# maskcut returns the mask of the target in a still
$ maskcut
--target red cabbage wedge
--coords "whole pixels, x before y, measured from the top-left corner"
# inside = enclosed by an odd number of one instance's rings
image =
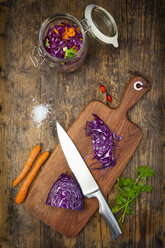
[[[48,205],[57,207],[61,208],[78,210],[82,210],[83,208],[83,197],[80,189],[78,185],[73,178],[69,175],[65,174],[61,174],[57,180],[52,187],[48,195],[46,203]]]
[[[99,163],[101,164],[101,167],[93,168],[94,169],[105,169],[105,173],[107,169],[112,167],[115,166],[118,155],[115,159],[114,156],[114,150],[119,148],[120,147],[116,146],[115,141],[119,142],[122,138],[121,136],[117,136],[115,132],[112,133],[110,129],[108,127],[96,114],[92,114],[94,118],[94,121],[89,122],[88,120],[86,123],[85,130],[86,136],[92,136],[92,143],[93,149],[92,153],[88,154],[85,158],[91,154],[94,153],[92,160],[96,159],[97,161],[91,164],[91,165]]]

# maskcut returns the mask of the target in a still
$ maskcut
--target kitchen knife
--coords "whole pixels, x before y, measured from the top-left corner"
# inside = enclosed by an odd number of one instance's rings
[[[114,240],[115,239],[117,239],[121,234],[122,233],[120,228],[106,201],[97,184],[91,173],[88,168],[80,154],[73,142],[66,132],[61,126],[58,122],[56,124],[57,128],[57,132],[60,143],[66,159],[70,168],[79,184],[81,188],[83,195],[87,198],[89,198],[96,197],[99,203],[99,212],[105,220],[110,228],[112,232]]]

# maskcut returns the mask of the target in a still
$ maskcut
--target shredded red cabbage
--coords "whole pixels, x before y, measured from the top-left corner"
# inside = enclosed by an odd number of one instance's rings
[[[62,59],[71,57],[77,53],[80,49],[82,45],[83,41],[83,36],[80,30],[76,24],[70,25],[72,24],[62,22],[62,23],[58,25],[54,25],[53,28],[49,28],[49,29],[43,41],[46,50],[51,56]]]
[[[61,174],[57,180],[52,187],[48,195],[46,203],[48,205],[62,208],[69,209],[82,210],[83,208],[83,197],[81,191],[79,187],[73,178],[69,175],[65,174]]]
[[[119,148],[120,147],[116,146],[114,141],[115,139],[118,143],[122,138],[121,136],[117,136],[115,132],[112,133],[108,127],[96,114],[92,114],[94,118],[94,121],[89,122],[88,120],[86,123],[85,130],[86,136],[92,136],[92,143],[93,149],[92,153],[94,153],[92,160],[96,159],[98,161],[91,164],[91,165],[99,163],[101,163],[101,167],[93,168],[94,169],[105,169],[105,173],[108,168],[112,168],[116,164],[116,160],[118,156],[114,159],[114,150]],[[89,155],[91,154],[90,152],[85,158]]]

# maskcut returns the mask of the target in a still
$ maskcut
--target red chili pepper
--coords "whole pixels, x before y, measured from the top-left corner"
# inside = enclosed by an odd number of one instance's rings
[[[112,100],[110,95],[107,95],[107,98],[110,103]]]
[[[100,89],[104,94],[106,91],[106,90],[103,84],[102,86],[100,83]]]

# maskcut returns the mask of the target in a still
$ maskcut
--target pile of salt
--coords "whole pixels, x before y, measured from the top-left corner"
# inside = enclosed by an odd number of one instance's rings
[[[37,123],[39,127],[41,127],[39,126],[43,123],[41,122],[46,119],[49,112],[49,105],[46,105],[40,104],[36,106],[35,106],[32,111],[32,115],[33,121]]]

